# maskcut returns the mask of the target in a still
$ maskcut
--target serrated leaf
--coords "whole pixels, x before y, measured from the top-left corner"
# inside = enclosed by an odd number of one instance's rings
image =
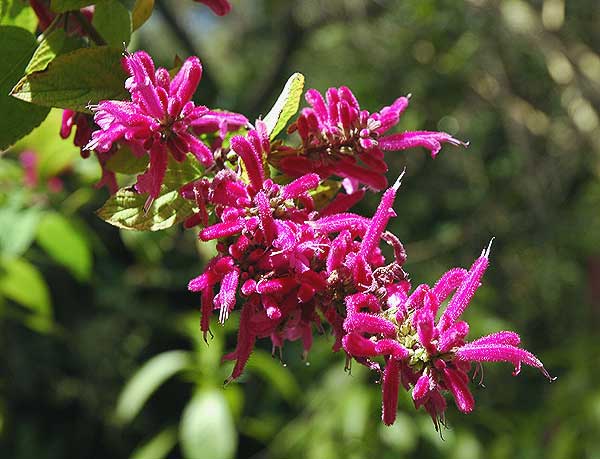
[[[108,169],[114,172],[126,174],[137,174],[142,172],[147,168],[149,160],[147,156],[138,157],[132,153],[130,148],[126,146],[121,146],[119,150],[115,154],[110,157],[105,166]]]
[[[41,220],[38,227],[37,242],[52,259],[64,266],[79,280],[88,280],[90,276],[92,267],[92,255],[91,248],[87,240],[83,237],[78,229],[66,218],[55,212],[47,212]]]
[[[51,8],[55,13],[60,13],[68,11],[78,10],[85,7],[98,2],[94,0],[51,0]]]
[[[185,459],[229,459],[234,457],[237,447],[237,436],[230,411],[221,390],[212,389],[197,392],[186,407],[183,413],[180,426],[180,443]]]
[[[104,46],[79,49],[56,57],[44,71],[32,73],[23,77],[15,86],[12,91],[13,96],[24,101],[48,107],[54,107],[73,110],[81,112],[89,112],[88,105],[97,103],[102,100],[124,100],[129,96],[124,87],[124,83],[127,76],[120,63],[122,53],[121,49]]]
[[[35,32],[38,24],[38,20],[32,8],[30,7],[29,2],[22,0],[0,0],[0,25],[11,25],[23,28],[31,32]]]
[[[131,13],[120,1],[114,0],[105,0],[96,4],[92,21],[92,24],[100,34],[106,41],[108,45],[117,48],[128,44],[132,33],[132,20]]]
[[[134,419],[152,394],[167,380],[179,372],[185,370],[192,362],[192,357],[189,351],[174,350],[161,353],[153,357],[143,364],[143,365],[126,384],[118,399],[115,415],[116,421],[120,423],[127,423]]]
[[[193,155],[188,154],[186,160],[180,163],[170,158],[160,194],[152,203],[146,212],[144,206],[148,195],[138,193],[131,188],[119,190],[115,195],[108,199],[97,213],[100,218],[117,227],[130,230],[145,230],[156,231],[168,228],[184,220],[193,213],[194,203],[181,197],[179,190],[183,185],[201,177],[203,172],[202,167]]]
[[[167,457],[168,453],[173,449],[177,442],[177,429],[173,427],[169,427],[159,433],[146,443],[135,450],[130,457],[130,459],[162,459]]]
[[[35,72],[45,70],[48,65],[57,55],[66,53],[74,50],[80,47],[84,43],[81,39],[74,37],[67,36],[66,32],[62,29],[56,28],[45,37],[36,49],[25,70],[26,74]]]
[[[0,260],[0,294],[31,310],[37,314],[49,317],[52,315],[50,296],[46,283],[36,267],[21,258],[15,258]]]
[[[37,42],[32,34],[26,30],[16,26],[0,26],[0,49],[2,49],[2,57],[0,61],[0,151],[4,150],[28,133],[42,122],[49,112],[48,108],[37,107],[22,101],[17,100],[9,95],[11,89],[23,74],[32,55],[37,46]]]
[[[285,128],[290,118],[297,113],[304,85],[304,76],[300,73],[294,73],[288,80],[273,107],[264,118],[271,141]]]
[[[136,30],[144,24],[150,17],[152,13],[154,6],[154,0],[136,0],[132,12],[132,29]]]

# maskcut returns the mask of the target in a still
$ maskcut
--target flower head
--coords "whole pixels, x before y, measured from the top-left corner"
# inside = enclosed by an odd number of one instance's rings
[[[398,123],[409,102],[409,97],[400,97],[390,106],[385,107],[378,112],[371,113],[361,108],[356,98],[349,88],[343,86],[339,88],[328,88],[325,99],[317,90],[311,89],[306,92],[306,100],[311,107],[304,109],[295,123],[290,127],[289,132],[297,131],[302,141],[301,149],[294,151],[284,150],[275,153],[273,160],[284,172],[292,176],[309,172],[318,172],[322,178],[334,175],[350,179],[376,190],[382,190],[388,185],[385,176],[387,168],[384,158],[384,150],[402,150],[419,146],[429,149],[434,158],[441,148],[441,144],[465,145],[461,142],[444,132],[417,131],[398,134],[384,135]]]

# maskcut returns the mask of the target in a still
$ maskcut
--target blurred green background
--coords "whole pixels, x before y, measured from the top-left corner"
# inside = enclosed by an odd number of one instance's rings
[[[471,143],[467,151],[446,146],[434,162],[423,150],[388,154],[391,181],[407,166],[390,229],[406,243],[409,258],[406,267],[414,283],[433,282],[450,266],[469,266],[492,236],[496,237],[486,279],[466,314],[473,338],[501,328],[521,332],[524,346],[539,356],[557,380],[551,384],[538,372],[526,367],[516,379],[509,364],[485,365],[485,388],[473,384],[477,410],[466,417],[451,402],[447,413],[449,428],[440,439],[427,415],[415,411],[407,394],[401,395],[398,421],[389,429],[380,422],[380,389],[372,375],[355,365],[351,377],[343,371],[344,356],[331,354],[332,337],[318,336],[306,366],[298,342],[284,348],[285,366],[271,358],[269,342],[261,342],[241,380],[221,388],[232,364],[219,364],[221,353],[234,347],[235,314],[225,328],[214,325],[215,339],[206,347],[199,331],[199,297],[186,292],[187,280],[201,272],[212,248],[198,245],[194,233],[175,229],[153,234],[118,231],[94,216],[108,193],[92,188],[100,173],[94,160],[82,161],[76,148],[59,138],[60,112],[53,112],[45,123],[0,160],[0,457],[13,459],[114,458],[156,459],[167,458],[446,458],[600,458],[600,181],[600,27],[598,0],[479,0],[457,1],[314,0],[282,1],[234,0],[232,14],[220,19],[193,1],[158,1],[154,17],[137,32],[130,49],[146,48],[163,66],[194,53],[201,57],[205,71],[196,100],[256,117],[268,111],[287,77],[296,70],[306,74],[308,87],[350,86],[364,107],[373,111],[410,92],[411,104],[397,129],[444,130]],[[19,152],[29,149],[38,153],[40,182],[35,188],[24,187]],[[62,191],[50,192],[45,180],[59,174],[64,184]],[[380,196],[370,193],[359,211],[371,214]]]

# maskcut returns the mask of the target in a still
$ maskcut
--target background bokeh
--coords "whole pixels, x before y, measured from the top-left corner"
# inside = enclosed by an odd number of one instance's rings
[[[146,48],[162,65],[171,66],[175,56],[200,55],[205,71],[196,100],[256,117],[267,112],[288,76],[296,70],[305,74],[308,87],[350,86],[364,107],[373,111],[410,92],[412,101],[398,129],[444,130],[471,143],[467,150],[446,146],[434,162],[423,150],[388,154],[391,181],[407,166],[390,229],[405,242],[409,257],[406,267],[414,283],[432,282],[450,266],[468,266],[494,235],[490,269],[467,314],[473,337],[500,329],[519,330],[525,347],[538,355],[557,380],[551,383],[530,367],[513,379],[510,364],[485,365],[484,388],[474,383],[476,412],[462,416],[451,403],[447,413],[449,429],[437,434],[427,414],[415,411],[408,396],[401,396],[398,421],[389,429],[380,422],[380,389],[372,375],[355,365],[351,377],[343,371],[344,356],[330,353],[331,336],[318,336],[306,366],[297,342],[284,348],[284,365],[271,357],[268,342],[261,343],[242,379],[221,389],[232,365],[218,363],[223,350],[233,348],[236,315],[226,327],[213,326],[216,337],[206,346],[199,331],[199,297],[186,292],[187,281],[201,271],[213,249],[198,245],[194,233],[173,229],[158,233],[123,233],[94,216],[108,193],[92,188],[99,174],[96,162],[82,160],[70,142],[59,139],[60,112],[53,112],[45,123],[0,160],[0,457],[13,459],[114,458],[370,458],[600,458],[600,134],[598,112],[600,100],[600,9],[596,0],[470,0],[466,1],[304,0],[293,1],[237,0],[229,17],[218,18],[202,5],[183,0],[157,1],[154,17],[137,32],[130,49]],[[24,187],[19,152],[32,149],[38,156],[40,180],[36,188]],[[372,214],[379,197],[371,193],[359,211]],[[61,191],[46,180],[59,174],[64,184]]]

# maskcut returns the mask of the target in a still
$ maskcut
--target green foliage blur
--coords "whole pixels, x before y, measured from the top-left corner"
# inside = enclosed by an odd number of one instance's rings
[[[100,176],[96,162],[82,159],[71,141],[59,139],[60,111],[52,110],[47,121],[0,159],[0,457],[13,459],[116,458],[148,459],[307,458],[434,458],[551,459],[600,457],[600,354],[598,350],[600,315],[600,10],[596,0],[465,0],[387,0],[238,0],[229,16],[217,19],[206,7],[188,0],[158,1],[151,20],[133,34],[130,50],[144,48],[162,65],[171,66],[175,55],[199,54],[205,70],[196,101],[257,117],[268,112],[289,74],[303,72],[308,87],[350,86],[363,106],[373,111],[410,92],[413,97],[398,129],[444,130],[471,143],[467,151],[446,146],[434,162],[422,150],[388,154],[390,182],[407,166],[390,228],[408,247],[407,269],[414,284],[432,282],[450,266],[469,266],[493,235],[495,239],[487,277],[466,315],[473,338],[502,328],[520,332],[524,346],[540,357],[556,380],[552,384],[528,366],[514,379],[509,364],[485,364],[484,387],[473,383],[476,412],[462,416],[450,402],[447,414],[449,429],[437,434],[427,414],[415,411],[408,394],[401,395],[399,419],[392,428],[380,423],[380,389],[373,375],[355,365],[350,376],[344,372],[344,355],[331,353],[332,337],[318,336],[307,365],[296,342],[284,349],[283,364],[271,357],[268,342],[260,343],[243,378],[222,388],[232,364],[220,364],[220,356],[234,346],[236,314],[224,327],[213,325],[214,338],[206,346],[199,330],[199,297],[186,291],[187,280],[201,272],[213,249],[197,242],[194,232],[176,228],[154,233],[127,232],[108,225],[94,214],[109,195],[92,187]],[[33,150],[38,156],[38,185],[25,187],[19,154]],[[380,196],[371,193],[359,211],[371,215]],[[62,188],[51,181],[58,175]]]

